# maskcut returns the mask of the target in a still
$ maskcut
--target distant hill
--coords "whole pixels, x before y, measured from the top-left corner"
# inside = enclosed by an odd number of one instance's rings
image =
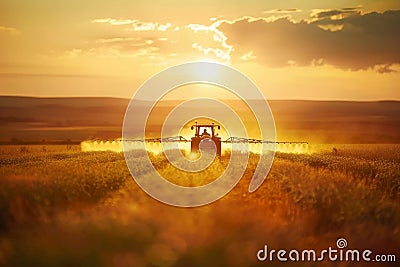
[[[123,119],[129,100],[118,98],[90,98],[86,97],[74,98],[44,98],[0,96],[0,142],[4,143],[15,142],[64,142],[68,141],[77,142],[91,138],[107,139],[120,137]],[[317,143],[400,143],[400,101],[361,102],[341,101],[319,101],[273,100],[269,103],[275,119],[278,140],[306,140]],[[160,127],[164,116],[180,101],[165,101],[160,104],[152,122]],[[230,100],[225,101],[241,111],[240,101]],[[134,105],[145,106],[151,104],[145,101],[137,101]],[[250,101],[252,105],[259,105],[259,101]],[[212,107],[217,114],[219,108]],[[190,108],[211,108],[194,106]],[[248,112],[244,108],[242,112]]]

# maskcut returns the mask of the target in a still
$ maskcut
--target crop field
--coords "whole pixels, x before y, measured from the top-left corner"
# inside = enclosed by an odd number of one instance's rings
[[[368,249],[381,254],[396,254],[398,264],[400,256],[400,145],[314,145],[302,153],[277,152],[269,175],[260,188],[253,193],[248,193],[248,186],[258,160],[257,154],[251,154],[244,176],[232,191],[220,200],[205,206],[194,208],[179,208],[166,205],[154,200],[141,190],[132,178],[126,165],[123,153],[108,151],[81,151],[81,146],[41,146],[17,146],[0,146],[0,266],[244,266],[282,266],[283,262],[258,262],[256,253],[265,246],[277,249],[311,249],[320,250],[330,247],[336,247],[336,240],[341,237],[346,239],[350,248]],[[191,176],[175,175],[163,155],[152,155],[154,165],[158,171],[176,183],[191,186]],[[225,153],[221,158],[216,160],[203,175],[206,180],[224,169],[229,159],[229,153]],[[316,263],[304,262],[291,263],[292,266],[360,266],[358,262],[325,261]],[[394,263],[371,263],[367,266],[399,266]],[[138,169],[141,163],[138,158]]]

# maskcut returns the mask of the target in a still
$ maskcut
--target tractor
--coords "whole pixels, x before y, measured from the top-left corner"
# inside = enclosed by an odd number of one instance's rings
[[[191,125],[191,130],[195,130],[195,136],[191,138],[191,152],[198,153],[199,151],[200,143],[202,143],[202,149],[204,149],[204,152],[211,151],[213,151],[215,145],[216,150],[216,154],[217,156],[221,156],[221,139],[215,132],[215,128],[220,129],[220,126],[213,123],[211,124],[198,124],[196,120],[195,125]]]

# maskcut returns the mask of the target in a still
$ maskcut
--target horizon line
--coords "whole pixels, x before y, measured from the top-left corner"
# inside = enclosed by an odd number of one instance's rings
[[[25,98],[48,99],[77,99],[92,98],[92,99],[96,98],[113,99],[129,100],[132,99],[128,97],[104,95],[100,96],[92,95],[93,96],[88,95],[72,96],[64,95],[66,96],[46,96],[24,95],[0,94],[0,98],[6,97]],[[285,98],[273,98],[269,99],[265,98],[266,101],[301,101],[336,102],[400,102],[400,99],[333,99],[329,98],[325,99],[299,98],[292,98],[294,99],[289,98],[283,99]],[[172,98],[172,99],[160,100],[163,101],[180,101],[185,99]],[[223,100],[241,100],[236,98],[217,98]],[[148,99],[137,99],[140,101],[151,101]],[[249,101],[261,100],[263,99],[249,99]]]

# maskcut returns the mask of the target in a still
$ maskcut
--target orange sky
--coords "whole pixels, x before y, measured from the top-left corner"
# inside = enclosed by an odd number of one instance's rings
[[[135,90],[149,77],[166,67],[193,60],[209,60],[231,65],[249,76],[260,88],[268,99],[331,99],[364,100],[400,99],[400,25],[400,1],[394,0],[378,1],[355,1],[351,0],[331,1],[294,0],[284,1],[210,1],[133,1],[121,0],[115,1],[41,0],[35,1],[1,0],[0,8],[0,95],[57,96],[100,96],[131,97]]]

